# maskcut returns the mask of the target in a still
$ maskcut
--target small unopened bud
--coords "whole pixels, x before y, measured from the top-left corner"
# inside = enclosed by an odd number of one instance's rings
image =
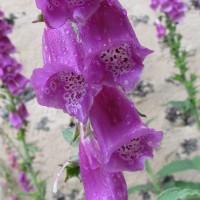
[[[35,19],[32,23],[44,22],[44,17],[42,13],[38,15],[36,19],[36,21]]]

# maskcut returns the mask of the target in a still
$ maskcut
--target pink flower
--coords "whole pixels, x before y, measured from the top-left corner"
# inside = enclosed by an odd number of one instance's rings
[[[100,82],[102,84],[116,86],[120,86],[124,88],[127,92],[131,91],[140,78],[143,68],[143,62],[144,58],[152,52],[148,49],[143,47],[139,42],[131,25],[127,16],[126,10],[120,5],[118,1],[114,1],[113,0],[111,4],[108,0],[103,0],[96,12],[84,23],[78,24],[79,31],[82,43],[83,43],[84,53],[86,57],[85,60],[86,69],[91,76],[95,75],[95,80]]]
[[[106,172],[101,165],[102,156],[97,141],[93,138],[95,137],[88,137],[85,139],[81,139],[79,146],[79,160],[81,175],[85,191],[85,194],[86,200],[100,200],[104,199],[115,200],[128,200],[127,188],[125,180],[122,173],[121,172],[113,173]]]
[[[11,167],[14,168],[18,168],[18,165],[17,158],[13,152],[10,152],[9,155],[9,159],[11,162]]]
[[[144,160],[149,157],[153,157],[153,150],[157,148],[162,138],[162,132],[156,131],[147,127],[147,126],[143,124],[134,105],[122,92],[115,88],[104,87],[100,93],[96,97],[93,105],[90,112],[90,118],[94,134],[99,144],[103,157],[104,168],[108,171],[112,172],[123,171],[133,171],[142,170],[144,167]]]
[[[67,20],[72,20],[72,21],[84,23],[96,10],[99,6],[99,5],[102,0],[66,0],[68,1],[62,0],[36,0],[37,7],[43,12],[44,18],[45,21],[48,26],[52,28],[57,28],[65,24]]]
[[[166,29],[165,28],[159,20],[158,19],[155,23],[156,28],[157,32],[157,36],[160,40],[161,39],[166,35]]]
[[[94,85],[94,81],[88,74],[83,71],[84,67],[84,63],[82,47],[77,41],[77,37],[75,32],[70,23],[66,23],[66,24],[58,29],[48,29],[44,32],[43,43],[43,47],[44,67],[34,70],[33,74],[31,78],[31,83],[36,92],[36,96],[39,104],[50,107],[61,109],[65,112],[76,117],[80,121],[85,124],[87,122],[89,111],[93,101],[93,98],[100,89],[97,85]]]

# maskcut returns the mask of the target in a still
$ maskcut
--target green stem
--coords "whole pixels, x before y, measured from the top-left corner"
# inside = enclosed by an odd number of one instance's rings
[[[149,161],[150,160],[146,160],[145,163],[145,168],[149,175],[151,179],[153,187],[154,187],[156,193],[159,194],[161,193],[161,189],[159,180],[155,174],[153,170]]]
[[[190,107],[189,111],[185,111],[188,113],[188,112],[194,116],[192,117],[194,117],[199,129],[200,129],[200,117],[196,100],[196,89],[194,85],[195,80],[194,80],[187,78],[187,75],[188,67],[186,66],[187,52],[182,50],[181,47],[181,43],[182,35],[177,33],[176,30],[176,24],[175,24],[171,21],[167,15],[165,15],[166,19],[166,27],[169,31],[168,36],[167,34],[163,42],[167,43],[170,48],[170,52],[174,57],[175,61],[175,65],[178,69],[179,67],[179,82],[182,83],[186,90],[188,96],[187,99],[190,105]],[[190,77],[192,76],[190,73]]]
[[[27,142],[26,141],[26,128],[27,124],[28,123],[24,122],[24,127],[19,130],[18,135],[18,139],[21,143],[22,149],[23,149],[23,153],[24,155],[22,156],[25,166],[29,173],[31,181],[34,187],[34,197],[32,197],[36,200],[44,200],[45,193],[43,192],[41,187],[40,186],[40,182],[38,182],[37,177],[37,175],[32,166],[32,163],[33,159],[30,155],[30,154]],[[16,107],[19,102],[19,101],[18,97],[13,96],[8,89],[4,87],[9,103],[10,103],[9,106],[11,112],[17,112]]]
[[[37,200],[44,200],[44,198],[40,190],[40,187],[36,177],[37,177],[37,176],[34,170],[33,171],[32,163],[32,159],[29,152],[28,144],[26,143],[25,134],[25,129],[21,129],[19,133],[21,133],[19,137],[18,137],[21,143],[22,148],[24,153],[24,161],[26,165],[25,165],[27,168],[33,185],[36,193],[37,193]]]

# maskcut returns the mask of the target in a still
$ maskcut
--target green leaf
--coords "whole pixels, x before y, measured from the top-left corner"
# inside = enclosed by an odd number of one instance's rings
[[[179,188],[172,188],[163,192],[158,196],[156,200],[187,200],[196,198],[200,198],[200,190],[186,189],[182,190]]]
[[[66,168],[66,175],[65,182],[71,178],[76,177],[78,177],[79,179],[80,175],[80,167],[77,165],[73,164],[69,164]]]
[[[195,169],[199,171],[200,171],[200,156],[196,156],[193,160],[193,164]]]
[[[72,144],[72,146],[77,147],[78,145],[77,135],[77,131],[76,130],[75,135],[73,132],[71,128],[68,127],[66,128],[62,131],[62,134],[65,140],[68,144]]]
[[[179,160],[173,161],[170,163],[164,166],[157,174],[158,176],[162,177],[173,174],[179,172],[181,172],[187,170],[196,170],[200,171],[200,156],[195,157],[193,160]]]
[[[154,191],[154,189],[152,185],[150,184],[142,184],[144,185],[139,185],[131,187],[128,189],[128,194],[130,195],[136,192],[144,190],[150,191]]]
[[[199,190],[200,188],[200,183],[191,182],[181,181],[175,181],[174,185],[176,186],[174,187],[177,187],[181,189],[195,189]]]
[[[35,153],[39,151],[38,147],[34,144],[28,144],[28,146],[27,146],[29,150],[31,153]]]
[[[145,169],[151,177],[154,177],[155,176],[150,164],[149,160],[145,160]]]
[[[183,110],[185,112],[189,111],[190,109],[190,103],[187,101],[171,101],[169,102],[165,105],[169,105],[169,104],[174,106],[178,109]]]
[[[173,174],[177,172],[179,172],[191,169],[195,169],[194,164],[193,166],[193,161],[191,160],[178,160],[174,161],[169,164],[164,166],[157,174],[158,176],[162,177]]]
[[[40,182],[39,181],[40,191],[43,197],[45,197],[46,191],[46,181],[44,180]]]
[[[34,197],[35,195],[35,193],[19,193],[15,196],[20,197]]]

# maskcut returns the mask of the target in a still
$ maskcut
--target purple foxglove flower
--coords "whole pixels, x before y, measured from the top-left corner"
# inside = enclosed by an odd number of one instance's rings
[[[165,12],[174,23],[180,23],[184,16],[184,14],[187,9],[187,7],[185,3],[181,0],[172,0],[174,1],[166,0],[160,0],[161,10],[161,11]]]
[[[5,37],[1,37],[0,40],[0,54],[5,53],[14,53],[15,52],[15,48],[12,44],[8,37],[4,36]]]
[[[175,23],[180,23],[182,20],[184,16],[185,12],[187,9],[187,8],[186,4],[181,1],[177,1],[179,2],[174,3],[172,11],[168,13],[169,16],[171,20]]]
[[[157,32],[157,36],[160,40],[161,39],[166,35],[166,29],[165,28],[159,20],[158,19],[155,23],[156,28]]]
[[[76,71],[83,70],[84,66],[83,61],[84,54],[83,56],[83,49],[81,44],[77,40],[77,36],[71,24],[72,23],[67,23],[61,27],[57,29],[53,29],[47,28],[44,31],[42,42],[44,64],[50,63],[53,64],[66,64],[72,66],[73,66]]]
[[[24,103],[20,103],[17,107],[18,114],[19,114],[22,120],[25,120],[29,115],[27,111],[26,107]]]
[[[99,89],[91,83],[92,79],[85,73],[81,72],[84,66],[84,62],[83,57],[82,48],[77,41],[77,37],[70,23],[69,23],[57,29],[51,29],[47,28],[44,34],[43,41],[43,47],[44,67],[34,70],[33,74],[31,78],[31,83],[36,92],[37,99],[39,104],[50,107],[61,109],[66,112],[80,120],[83,124],[87,122],[88,114],[93,101],[93,97]]]
[[[83,24],[78,24],[79,31],[83,45],[86,57],[86,68],[89,74],[97,76],[98,75],[99,82],[110,85],[118,85],[122,86],[125,90],[130,91],[139,79],[143,68],[143,64],[142,63],[144,59],[151,51],[141,46],[134,32],[126,14],[126,10],[122,8],[118,1],[107,2],[109,0],[104,0],[100,5],[99,9]]]
[[[18,198],[14,196],[13,196],[11,200],[18,200]]]
[[[15,59],[11,58],[8,54],[1,54],[0,57],[0,67],[2,71],[1,75],[0,73],[0,78],[4,79],[3,80],[7,78],[7,77],[14,76],[21,71],[22,67],[22,65],[18,63]]]
[[[172,11],[173,7],[173,2],[172,2],[169,0],[160,0],[161,10],[166,13],[167,13],[171,11]]]
[[[1,19],[4,15],[3,11],[0,10],[0,17]]]
[[[153,157],[153,150],[157,148],[160,141],[162,137],[162,133],[154,130],[147,127],[142,123],[136,110],[133,103],[120,91],[116,88],[104,87],[100,93],[95,97],[94,103],[91,109],[90,114],[90,118],[91,122],[94,132],[95,136],[99,143],[103,157],[104,166],[105,170],[112,172],[122,171],[124,170],[131,171],[142,170],[144,166],[144,159],[148,157]]]
[[[18,165],[17,158],[13,152],[10,152],[9,155],[9,159],[11,163],[11,167],[14,168],[18,168]]]
[[[65,24],[67,20],[71,20],[77,22],[82,22],[82,23],[86,21],[88,17],[92,15],[98,7],[100,3],[103,0],[66,0],[68,1],[62,0],[36,0],[37,7],[42,10],[44,17],[44,19],[47,25],[52,28],[57,28]]]
[[[91,86],[90,82],[85,78],[83,74],[76,72],[74,69],[67,65],[61,64],[47,64],[42,68],[34,70],[31,80],[32,87],[34,88],[39,105],[40,104],[44,106],[58,108],[56,109],[61,109],[65,112],[69,113],[70,115],[74,116],[83,123],[86,123],[87,121],[89,110],[92,104],[95,93],[94,89]]]
[[[0,38],[7,35],[7,34],[11,32],[12,29],[10,25],[9,25],[4,21],[0,19]]]
[[[154,10],[156,10],[159,5],[159,0],[151,0],[151,2],[150,7]]]
[[[7,88],[8,88],[12,95],[16,96],[22,92],[25,88],[27,84],[30,81],[22,75],[18,73],[19,74],[17,74],[14,76],[7,77],[4,81],[3,79],[3,82]]]
[[[25,173],[24,172],[20,172],[18,179],[18,181],[24,192],[29,192],[31,188],[27,177]]]
[[[12,126],[13,127],[17,129],[18,129],[22,128],[24,124],[22,119],[21,118],[18,113],[14,113],[12,111],[9,115],[9,120]]]
[[[79,147],[79,160],[81,175],[85,191],[85,196],[86,200],[100,200],[104,199],[115,200],[128,200],[127,189],[126,183],[122,173],[121,172],[115,173],[113,173],[105,172],[101,166],[100,162],[101,158],[101,153],[99,148],[98,147],[98,143],[93,139],[95,138],[87,138],[80,142]]]

